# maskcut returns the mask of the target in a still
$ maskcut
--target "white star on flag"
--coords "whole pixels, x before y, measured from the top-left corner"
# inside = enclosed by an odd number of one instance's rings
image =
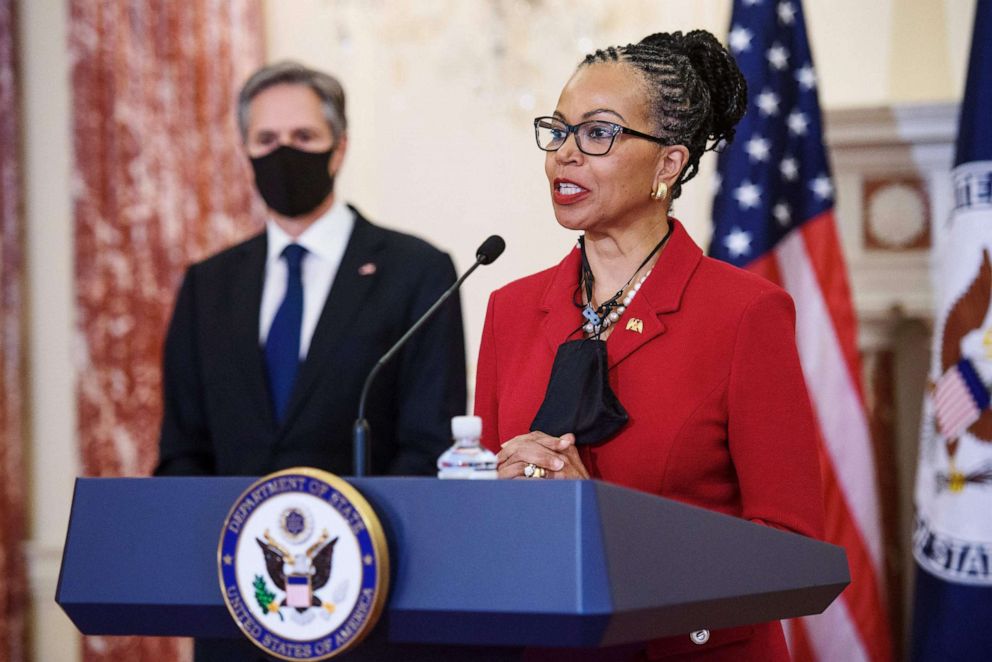
[[[788,181],[795,181],[798,176],[798,164],[796,158],[787,155],[780,163],[780,171],[784,179]]]
[[[747,6],[753,6],[758,5],[762,3],[762,0],[744,0],[744,5]]]
[[[807,91],[814,88],[816,84],[816,79],[814,71],[811,65],[808,63],[796,71],[796,78],[803,90]]]
[[[768,160],[771,145],[770,142],[759,135],[755,134],[752,138],[745,143],[745,150],[748,154],[751,162],[762,162]]]
[[[779,223],[783,227],[788,225],[791,220],[791,208],[786,202],[778,202],[773,208],[772,213],[774,217]]]
[[[795,21],[796,8],[789,2],[780,2],[777,8],[778,17],[781,23],[785,25],[790,25]]]
[[[739,227],[735,226],[731,232],[724,238],[724,244],[730,252],[733,257],[738,257],[750,252],[751,237],[750,233],[746,232]]]
[[[729,44],[731,49],[735,55],[745,51],[749,50],[751,41],[753,36],[752,32],[740,26],[734,26],[729,35]]]
[[[763,116],[773,116],[778,114],[779,108],[779,96],[770,90],[766,89],[759,94],[756,99],[756,104]]]
[[[776,43],[767,51],[766,56],[770,65],[777,70],[784,70],[788,65],[789,51],[780,44]]]
[[[761,192],[760,188],[747,180],[744,180],[738,188],[734,190],[734,196],[743,210],[759,206]]]
[[[790,133],[797,136],[801,136],[806,134],[807,130],[808,120],[803,112],[796,110],[791,113],[788,117],[787,122]]]
[[[825,200],[831,198],[833,194],[833,187],[829,177],[824,174],[822,174],[812,180],[809,186],[816,196],[822,200]]]

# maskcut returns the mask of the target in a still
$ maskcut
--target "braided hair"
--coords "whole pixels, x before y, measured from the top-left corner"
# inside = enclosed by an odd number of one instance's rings
[[[641,75],[645,84],[657,135],[669,144],[686,146],[689,153],[687,164],[671,189],[672,200],[680,195],[682,184],[697,175],[699,159],[705,151],[714,150],[733,140],[736,125],[743,115],[747,104],[747,86],[743,75],[732,57],[712,34],[704,30],[695,30],[684,34],[680,32],[652,34],[635,44],[598,50],[586,56],[580,67],[599,63],[622,62],[634,67]]]

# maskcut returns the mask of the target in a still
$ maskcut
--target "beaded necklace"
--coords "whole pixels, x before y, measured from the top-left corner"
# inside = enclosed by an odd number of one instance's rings
[[[625,284],[609,299],[594,309],[592,305],[593,295],[592,291],[595,279],[587,258],[584,242],[584,235],[579,237],[578,242],[581,255],[581,268],[579,284],[576,295],[581,289],[585,290],[585,305],[573,299],[576,306],[580,308],[586,321],[581,327],[588,338],[597,338],[608,328],[619,320],[629,306],[637,292],[650,274],[650,269],[646,272],[627,294],[623,296],[636,276],[662,247],[671,235],[674,226],[670,221],[666,233],[637,268]]]

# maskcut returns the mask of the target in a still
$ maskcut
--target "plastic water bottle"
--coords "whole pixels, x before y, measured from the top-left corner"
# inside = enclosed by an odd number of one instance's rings
[[[451,427],[454,445],[443,453],[437,461],[438,478],[445,479],[497,479],[497,458],[493,453],[481,446],[482,420],[476,416],[456,416],[451,419]]]

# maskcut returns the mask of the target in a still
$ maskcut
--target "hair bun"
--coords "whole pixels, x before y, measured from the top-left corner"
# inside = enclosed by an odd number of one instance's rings
[[[684,34],[680,31],[669,33],[654,33],[643,38],[637,45],[660,51],[669,51],[686,57],[709,92],[711,104],[711,111],[706,123],[706,131],[713,144],[710,148],[725,140],[729,142],[733,139],[736,125],[746,110],[747,99],[746,82],[735,61],[713,34],[704,30],[694,30]]]
[[[709,127],[710,138],[716,143],[725,140],[729,143],[733,138],[736,125],[745,113],[747,102],[747,83],[736,62],[719,41],[709,32],[702,30],[694,30],[685,35],[681,40],[681,46],[697,73],[709,89],[712,106]]]

